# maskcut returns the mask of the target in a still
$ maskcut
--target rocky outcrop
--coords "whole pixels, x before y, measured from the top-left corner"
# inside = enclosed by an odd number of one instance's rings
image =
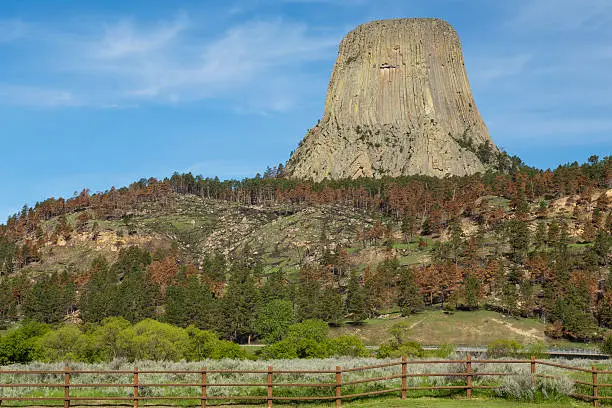
[[[448,23],[437,19],[396,19],[370,22],[359,26],[343,39],[329,85],[323,118],[306,136],[287,164],[287,171],[293,177],[313,180],[422,174],[436,176],[473,174],[484,170],[484,166],[476,153],[478,147],[496,151],[487,129],[476,107],[468,82],[458,35]]]

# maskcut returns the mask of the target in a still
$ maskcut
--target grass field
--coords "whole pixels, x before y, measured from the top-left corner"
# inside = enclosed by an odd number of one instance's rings
[[[548,408],[573,407],[587,407],[592,405],[572,400],[567,400],[544,403],[535,403],[512,401],[496,399],[451,399],[429,398],[419,398],[415,399],[400,400],[396,399],[379,399],[350,402],[343,403],[343,407],[368,408],[379,407],[400,408],[404,407],[417,408],[491,408],[529,407]],[[327,404],[291,404],[291,407],[310,407],[314,408],[323,407],[335,407],[333,403]]]
[[[535,403],[503,400],[499,399],[482,399],[474,398],[469,400],[465,399],[417,398],[419,399],[410,399],[405,400],[391,399],[374,399],[350,402],[343,402],[342,406],[352,408],[371,408],[378,407],[401,408],[407,407],[412,408],[508,408],[515,407],[560,408],[564,407],[571,408],[584,408],[592,406],[591,404],[572,400],[566,400],[541,403]],[[275,402],[273,406],[281,407],[302,408],[320,408],[335,407],[335,403],[326,403],[322,404],[314,403],[279,403]],[[265,403],[257,405],[224,405],[236,408],[258,408],[265,407]],[[96,405],[96,408],[117,407],[117,405],[108,406],[106,405]],[[164,406],[153,405],[158,408],[164,408]],[[141,404],[141,406],[152,406],[145,404]],[[208,406],[216,406],[211,404]]]
[[[311,383],[326,384],[334,382],[335,372],[320,372],[340,365],[344,370],[342,377],[342,396],[382,390],[395,390],[401,386],[401,380],[397,376],[400,367],[396,365],[379,366],[365,370],[349,370],[355,368],[397,361],[392,359],[354,358],[335,359],[273,360],[268,361],[214,360],[195,362],[155,362],[149,361],[129,362],[121,360],[100,364],[72,363],[71,384],[108,384],[102,387],[70,388],[71,397],[127,397],[129,403],[132,391],[130,370],[136,365],[140,368],[140,396],[167,397],[176,396],[194,398],[177,402],[175,406],[192,406],[198,403],[201,390],[196,384],[200,381],[200,370],[203,365],[211,371],[207,378],[208,397],[221,396],[235,398],[237,404],[242,396],[265,397],[265,368],[273,365],[275,382],[274,397],[328,397],[334,395],[333,387],[280,387],[279,384]],[[537,372],[543,376],[535,384],[531,382],[529,363],[509,364],[503,360],[498,363],[472,363],[473,373],[484,372],[502,373],[499,377],[474,375],[473,386],[496,386],[496,390],[475,389],[470,400],[466,400],[464,389],[440,390],[408,390],[408,400],[401,402],[399,393],[394,391],[385,398],[368,398],[342,401],[345,407],[372,407],[377,406],[400,407],[495,407],[525,406],[552,407],[584,407],[589,406],[569,398],[571,393],[592,394],[592,389],[585,385],[572,384],[571,380],[590,381],[590,373],[542,365],[537,365]],[[4,369],[33,371],[33,374],[3,373],[3,382],[7,384],[31,383],[31,387],[4,387],[0,397],[64,397],[63,387],[41,387],[40,384],[63,384],[62,363],[32,363],[27,365],[13,365]],[[434,362],[423,360],[422,364],[407,364],[406,386],[411,387],[465,386],[465,380],[456,378],[453,373],[464,373],[464,364]],[[580,368],[589,368],[593,363],[587,360],[554,360],[558,363]],[[328,407],[333,400],[325,403],[275,403],[274,406],[309,407]],[[79,370],[110,370],[124,370],[120,373],[78,373]],[[32,406],[26,402],[5,402],[1,406]],[[612,375],[600,374],[600,384],[612,382]],[[600,387],[599,396],[610,396],[612,389]],[[599,370],[610,370],[610,363],[598,363]],[[56,374],[36,374],[40,370],[56,370]],[[545,402],[535,404],[521,403],[532,399]],[[179,383],[186,385],[167,387],[169,383]],[[61,400],[49,405],[62,406]],[[385,378],[374,382],[364,380]],[[294,370],[313,370],[306,373]],[[245,384],[239,387],[226,384]],[[417,374],[429,373],[425,378]]]
[[[403,408],[498,408],[524,407],[551,408],[584,408],[592,406],[591,404],[568,399],[542,403],[537,403],[513,401],[498,399],[482,399],[478,398],[466,399],[421,398],[409,398],[405,400],[373,398],[373,399],[349,402],[343,402],[342,407],[359,408],[372,408],[376,407]],[[335,407],[335,402],[322,404],[314,403],[296,403],[286,404],[274,403],[273,406],[299,408],[320,408]],[[266,406],[263,404],[258,405],[231,405],[235,408],[256,408]]]
[[[540,341],[544,341],[547,345],[571,348],[576,348],[578,344],[560,340],[552,341],[544,336],[545,324],[536,319],[512,318],[496,312],[484,310],[474,311],[457,311],[451,314],[447,314],[440,310],[428,310],[408,317],[400,317],[398,313],[391,313],[385,318],[371,319],[360,325],[346,325],[332,329],[332,335],[354,334],[358,336],[368,345],[380,345],[391,338],[388,331],[396,322],[405,321],[409,323],[408,337],[422,344],[486,345],[495,340],[504,339],[517,341],[524,344]]]

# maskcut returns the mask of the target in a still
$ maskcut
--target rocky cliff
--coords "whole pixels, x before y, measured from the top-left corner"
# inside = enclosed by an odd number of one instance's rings
[[[370,22],[357,27],[342,40],[329,85],[323,118],[306,136],[287,164],[287,170],[291,176],[313,180],[422,174],[436,176],[472,174],[484,170],[484,166],[476,153],[478,147],[496,151],[487,129],[475,105],[466,74],[460,41],[456,32],[448,23],[437,19],[395,19]]]

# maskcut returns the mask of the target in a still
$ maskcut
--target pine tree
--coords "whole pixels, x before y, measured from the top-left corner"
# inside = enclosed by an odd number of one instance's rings
[[[584,222],[584,226],[582,236],[582,240],[585,242],[592,242],[595,236],[596,230],[593,225],[592,221],[588,219],[587,218]]]
[[[560,231],[560,227],[559,222],[555,219],[553,219],[548,226],[547,241],[548,245],[551,246],[555,246],[558,242]]]
[[[27,318],[45,323],[56,323],[61,322],[66,315],[71,309],[74,302],[75,294],[74,286],[68,279],[66,274],[65,281],[56,274],[52,274],[51,276],[42,278],[35,284],[27,295],[24,304],[24,313]]]
[[[156,315],[157,307],[161,302],[161,296],[159,286],[154,283],[146,270],[138,269],[131,271],[122,281],[119,287],[118,296],[118,314],[134,324],[148,318],[154,318]]]
[[[363,286],[361,284],[361,278],[357,272],[353,272],[350,278],[347,286],[346,309],[352,321],[356,323],[360,323],[369,317],[369,313],[367,308],[365,295]]]
[[[120,251],[117,261],[111,266],[115,274],[123,278],[133,272],[144,270],[152,261],[152,256],[146,249],[142,249],[136,246],[131,246]]]
[[[118,280],[116,274],[112,271],[104,257],[100,256],[93,260],[89,272],[91,276],[89,281],[85,286],[79,300],[80,317],[86,322],[91,323],[95,323],[99,322],[105,318],[119,315],[118,305],[119,293]]]
[[[186,327],[189,325],[189,321],[186,310],[185,304],[187,300],[186,289],[184,286],[175,284],[170,286],[166,289],[165,300],[166,301],[164,313],[164,321],[171,324],[182,327]]]
[[[344,316],[344,304],[342,300],[342,297],[336,289],[332,288],[326,288],[322,291],[316,308],[315,317],[334,325],[340,325]]]
[[[451,259],[456,265],[463,253],[465,244],[464,239],[465,235],[462,229],[460,221],[454,218],[450,225],[450,237],[448,242],[450,253]]]
[[[513,260],[517,262],[522,262],[528,251],[530,240],[529,231],[526,222],[519,219],[513,219],[505,223],[505,235],[511,247]]]
[[[601,297],[598,302],[597,309],[597,316],[599,325],[605,327],[612,328],[612,268],[611,266],[606,279],[603,288],[603,293]]]
[[[468,274],[465,278],[462,286],[461,291],[460,303],[462,307],[468,310],[475,310],[479,308],[479,304],[481,287],[480,281],[474,275]]]
[[[397,302],[400,307],[401,314],[405,316],[422,310],[424,305],[423,296],[419,288],[414,279],[413,271],[409,268],[403,268],[400,273],[400,277],[398,287],[398,293]]]
[[[255,325],[257,313],[257,306],[259,303],[259,294],[255,285],[255,281],[251,272],[245,264],[241,263],[233,266],[230,272],[231,276],[226,292],[222,300],[222,313],[225,337],[230,340],[241,343],[247,342],[250,338],[256,334]]]
[[[611,254],[612,242],[612,236],[604,231],[599,231],[596,236],[593,244],[593,248],[597,255],[600,263],[606,265],[609,258]]]
[[[590,310],[590,295],[587,287],[585,281],[580,281],[578,284],[567,287],[565,298],[557,303],[557,312],[563,324],[563,328],[565,336],[572,340],[585,341],[597,337],[597,328]]]
[[[296,292],[295,300],[296,308],[296,316],[298,321],[316,318],[316,306],[320,298],[321,288],[321,284],[315,277],[316,272],[313,266],[306,266],[300,270]]]
[[[168,287],[166,293],[165,320],[169,323],[183,327],[193,325],[201,329],[217,329],[219,322],[216,303],[208,286],[200,283],[195,275],[190,277],[185,285],[178,283]]]
[[[11,274],[14,269],[17,252],[17,248],[16,244],[3,235],[0,235],[0,276],[5,275]]]
[[[406,212],[402,218],[401,229],[404,243],[405,242],[412,238],[414,234],[416,225],[416,217]]]
[[[540,251],[545,248],[546,244],[546,224],[543,222],[538,222],[537,225],[536,230],[534,234],[533,240],[534,246],[535,251]]]
[[[514,316],[518,315],[518,303],[517,305],[518,296],[515,283],[506,282],[503,287],[501,297],[502,306],[507,314]]]
[[[263,306],[274,300],[278,299],[287,300],[291,300],[293,297],[292,289],[285,274],[281,269],[268,275],[266,280],[260,290],[260,301]]]
[[[536,307],[534,296],[534,289],[531,283],[528,279],[523,279],[520,284],[519,291],[521,302],[520,311],[522,316],[529,317],[533,316],[533,311]]]

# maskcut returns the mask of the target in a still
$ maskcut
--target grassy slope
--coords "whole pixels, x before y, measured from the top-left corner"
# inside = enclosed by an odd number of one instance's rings
[[[550,345],[554,345],[543,335],[545,324],[536,319],[510,318],[496,312],[483,310],[470,312],[458,311],[452,314],[446,314],[439,310],[427,310],[427,311],[403,318],[396,314],[390,314],[388,318],[367,320],[363,325],[347,325],[337,328],[332,328],[332,335],[353,334],[359,336],[367,345],[380,345],[391,338],[388,332],[392,325],[400,321],[408,321],[411,326],[408,337],[422,344],[455,344],[486,345],[494,340],[503,339],[515,340],[521,343],[532,343],[538,341],[545,341]],[[556,341],[555,345],[575,347],[571,343]]]
[[[227,255],[240,252],[247,244],[268,272],[282,267],[289,273],[297,271],[301,261],[312,261],[320,256],[323,246],[320,238],[325,235],[328,242],[346,247],[360,247],[355,241],[357,234],[372,225],[373,219],[366,214],[351,208],[327,205],[296,208],[284,207],[265,208],[205,199],[195,196],[175,196],[169,205],[162,206],[152,203],[144,203],[131,210],[127,220],[117,219],[106,220],[94,219],[89,221],[85,230],[79,233],[74,232],[68,242],[47,242],[41,251],[45,262],[30,264],[25,270],[31,277],[46,272],[69,270],[77,273],[85,271],[95,256],[103,254],[112,262],[121,248],[132,245],[138,245],[146,248],[167,247],[176,244],[185,258],[194,262],[201,261],[205,254],[220,253]],[[49,236],[58,222],[56,218],[46,222],[43,228]],[[96,222],[100,232],[96,240],[92,240],[92,227]],[[77,214],[71,214],[66,218],[74,227]],[[136,234],[127,234],[131,228]]]

